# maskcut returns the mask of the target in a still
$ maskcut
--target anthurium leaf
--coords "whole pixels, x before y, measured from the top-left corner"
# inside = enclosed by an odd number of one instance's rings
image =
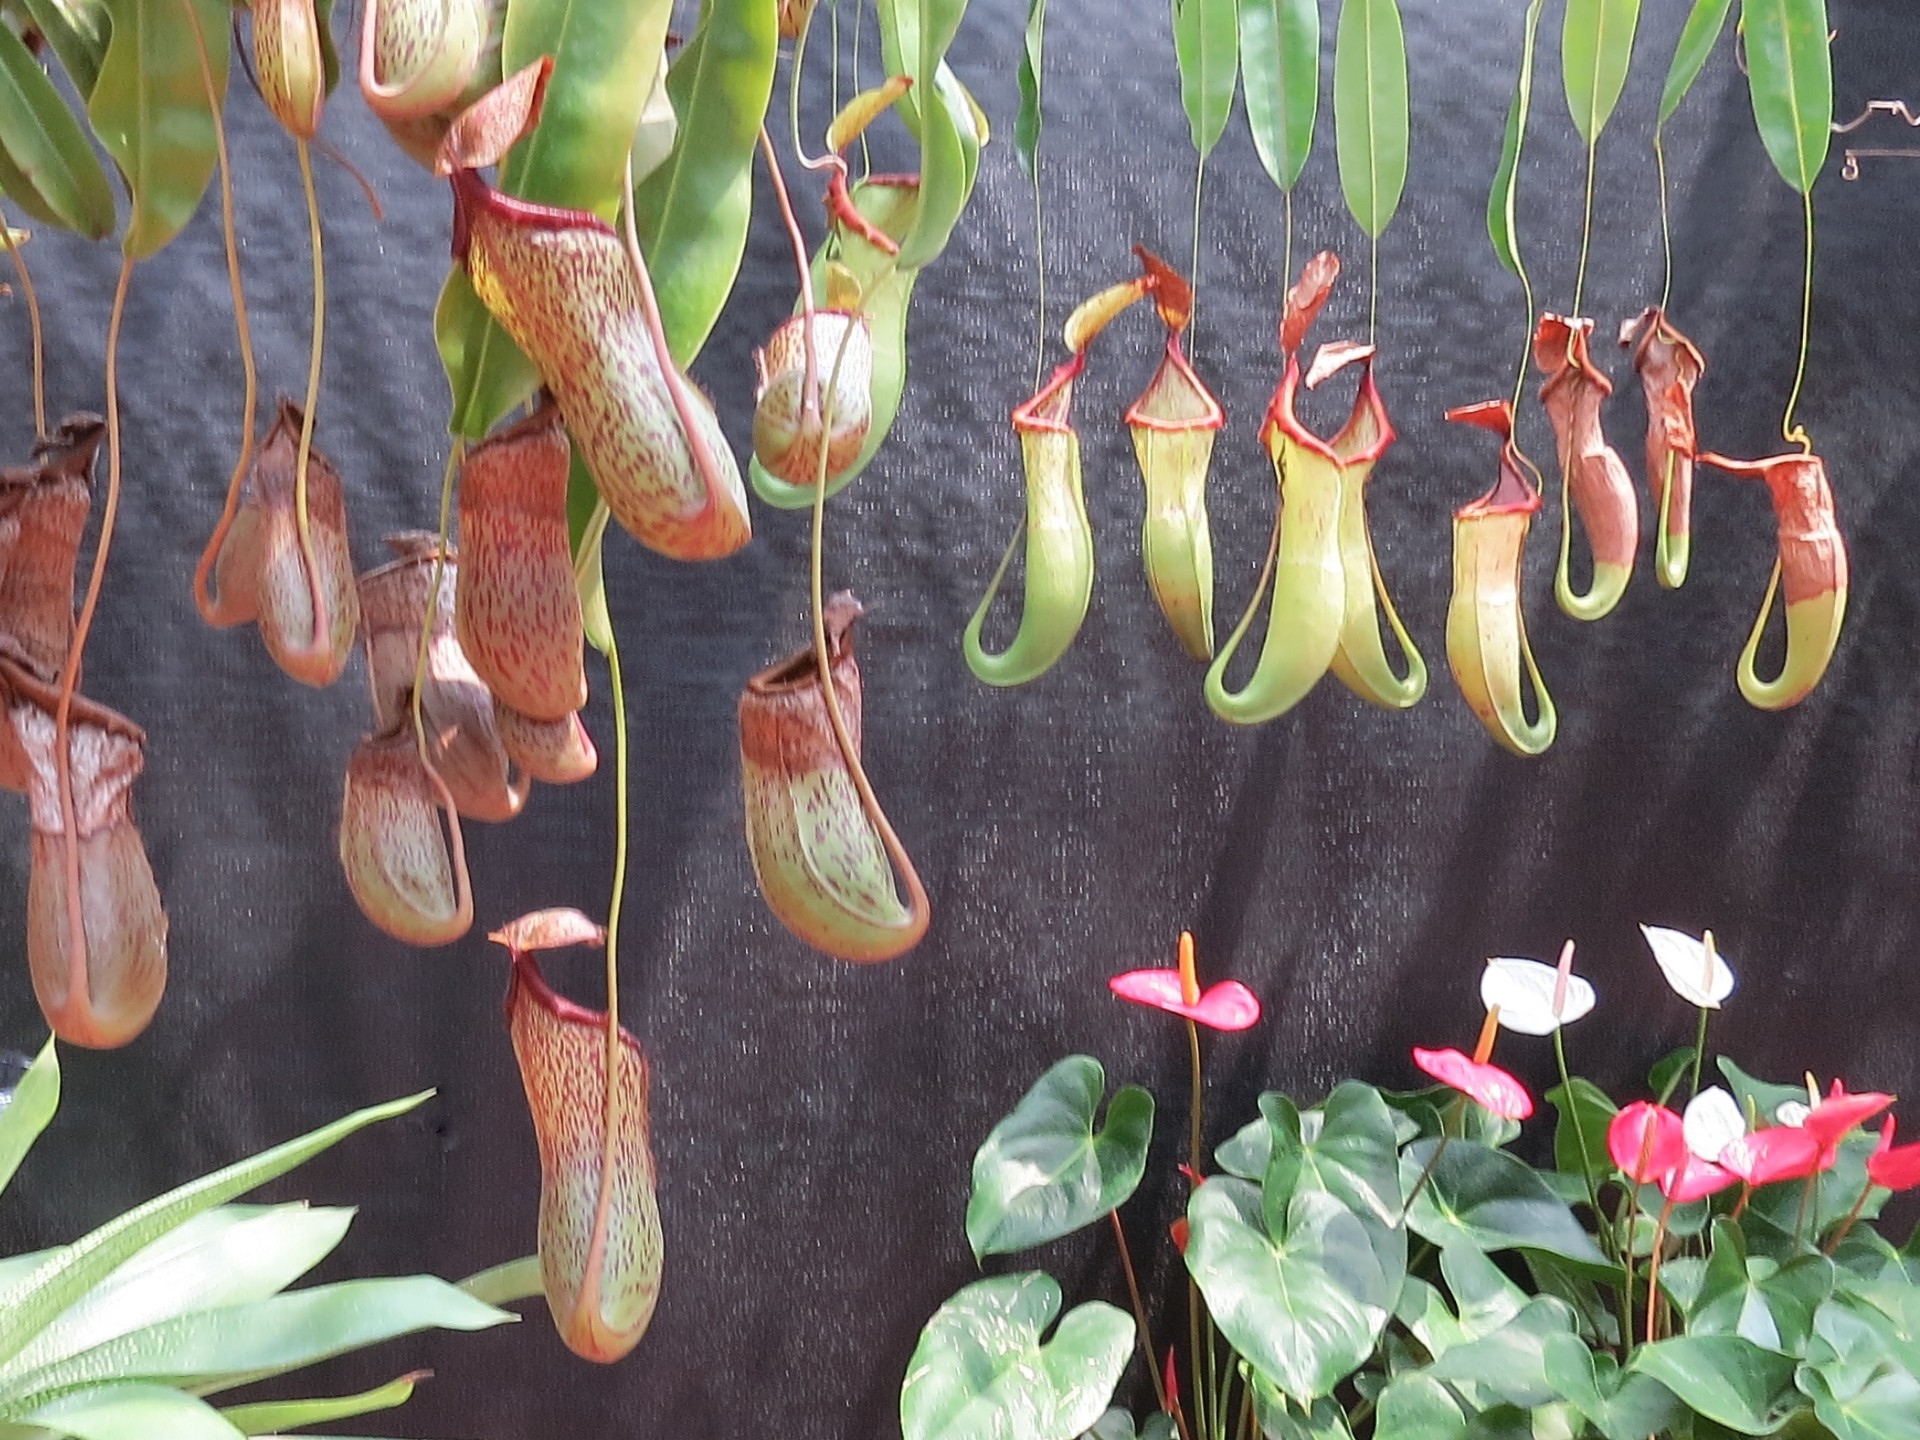
[[[1394,1317],[1435,1358],[1471,1338],[1461,1325],[1439,1289],[1418,1276],[1409,1275],[1404,1280],[1395,1304]]]
[[[1383,1390],[1377,1403],[1373,1440],[1465,1440],[1467,1433],[1467,1417],[1454,1393],[1431,1375],[1422,1371],[1412,1371],[1395,1376]]]
[[[1238,34],[1234,0],[1172,0],[1172,23],[1182,105],[1188,118],[1191,141],[1202,158],[1208,155],[1224,133],[1232,106],[1238,71]]]
[[[313,1208],[296,1203],[276,1206],[223,1206],[196,1216],[142,1249],[66,1310],[0,1370],[0,1387],[21,1375],[140,1328],[195,1311],[265,1299],[287,1287],[333,1251],[348,1230],[354,1211],[338,1207]]]
[[[1761,1126],[1775,1124],[1781,1104],[1794,1103],[1804,1106],[1808,1103],[1808,1093],[1804,1086],[1789,1085],[1759,1080],[1745,1072],[1729,1058],[1723,1055],[1716,1057],[1716,1063],[1743,1111],[1756,1118]]]
[[[1061,1310],[1060,1287],[1042,1272],[1028,1272],[974,1282],[947,1301],[924,1327],[908,1367],[901,1393],[902,1440],[1072,1440],[1102,1416],[1134,1344],[1134,1321],[1104,1302],[1088,1302],[1065,1314],[1045,1344],[1040,1337]]]
[[[1920,1376],[1920,1295],[1911,1283],[1896,1281],[1851,1283],[1844,1294],[1834,1296],[1832,1304],[1822,1306],[1815,1321],[1822,1339],[1839,1348],[1834,1327],[1840,1317],[1849,1314],[1868,1324],[1889,1359]]]
[[[1307,1405],[1296,1405],[1256,1371],[1251,1376],[1255,1415],[1261,1433],[1268,1440],[1352,1440],[1352,1431],[1342,1406],[1333,1397],[1322,1397]]]
[[[1230,1181],[1214,1180],[1197,1188],[1188,1206],[1189,1236],[1184,1259],[1222,1335],[1256,1369],[1295,1402],[1303,1404],[1328,1394],[1368,1356],[1386,1323],[1397,1294],[1398,1278],[1383,1271],[1365,1224],[1332,1195],[1316,1187],[1302,1187],[1289,1202],[1283,1233],[1270,1237],[1235,1202]]]
[[[35,218],[97,240],[111,234],[117,217],[112,188],[81,125],[18,34],[0,25],[0,187],[21,209]]]
[[[1694,1059],[1695,1049],[1691,1044],[1675,1049],[1654,1063],[1648,1071],[1648,1083],[1659,1104],[1667,1104],[1682,1079],[1688,1075]]]
[[[634,213],[641,246],[649,264],[670,349],[676,362],[685,367],[697,356],[732,291],[744,251],[751,206],[754,147],[771,92],[778,35],[774,10],[759,0],[711,0],[699,29],[675,57],[668,74],[668,92],[679,121],[679,139],[665,164],[636,188]]]
[[[1686,1308],[1688,1334],[1737,1335],[1767,1349],[1795,1356],[1803,1355],[1815,1313],[1834,1288],[1835,1268],[1831,1259],[1816,1253],[1800,1255],[1782,1264],[1763,1256],[1749,1256],[1739,1227],[1723,1217],[1713,1222],[1711,1251],[1698,1288]]]
[[[1766,1435],[1778,1424],[1777,1410],[1790,1389],[1795,1362],[1739,1337],[1682,1335],[1637,1347],[1627,1368],[1657,1380],[1689,1407],[1710,1420],[1745,1435]]]
[[[167,1386],[138,1383],[93,1385],[47,1401],[22,1419],[28,1424],[80,1440],[237,1440],[242,1433],[204,1401]]]
[[[1826,159],[1830,145],[1833,101],[1826,0],[1741,0],[1752,107],[1762,140],[1777,170],[1791,187],[1803,194],[1809,193]]]
[[[1105,1073],[1097,1060],[1078,1054],[1053,1065],[992,1130],[974,1158],[965,1230],[976,1258],[1025,1249],[1066,1235],[1102,1218],[1130,1197],[1144,1175],[1154,1113],[1152,1094],[1137,1086],[1121,1086],[1108,1106],[1104,1125],[1095,1128],[1096,1115],[1105,1090]]]
[[[1681,1408],[1672,1393],[1654,1379],[1636,1372],[1621,1373],[1612,1355],[1596,1354],[1573,1333],[1548,1335],[1543,1348],[1544,1371],[1548,1384],[1608,1440],[1645,1440],[1646,1436],[1665,1433],[1681,1415]]]
[[[517,1319],[431,1276],[417,1275],[341,1282],[275,1295],[265,1300],[193,1312],[130,1331],[91,1349],[10,1380],[9,1391],[26,1398],[7,1406],[11,1419],[43,1397],[78,1384],[123,1380],[151,1380],[192,1387],[203,1393],[262,1379],[426,1327],[473,1331]]]
[[[1017,74],[1020,102],[1014,129],[1015,152],[1023,174],[1030,180],[1036,175],[1038,148],[1043,122],[1042,99],[1045,24],[1047,0],[1029,0],[1029,10],[1023,34],[1022,52]]]
[[[42,1266],[0,1294],[0,1363],[13,1358],[53,1319],[137,1252],[188,1220],[281,1175],[368,1125],[403,1114],[423,1102],[433,1092],[425,1092],[357,1111],[337,1121],[183,1185],[129,1211],[52,1254]]]
[[[1607,1130],[1618,1110],[1612,1100],[1597,1086],[1581,1077],[1573,1076],[1567,1084],[1555,1086],[1545,1096],[1559,1114],[1554,1135],[1555,1167],[1565,1175],[1600,1177],[1610,1175],[1613,1168],[1606,1144]]]
[[[1290,190],[1300,176],[1310,152],[1318,104],[1321,31],[1318,0],[1238,0],[1239,60],[1244,85],[1247,117],[1257,155],[1273,182],[1283,190]]]
[[[133,205],[121,246],[128,258],[143,259],[157,252],[190,221],[209,182],[217,159],[212,112],[203,75],[201,46],[178,0],[106,0],[112,31],[88,105],[93,130],[124,173]],[[222,0],[187,0],[193,7],[217,95],[225,95],[230,47],[226,42],[230,9]]]
[[[1468,1339],[1479,1339],[1510,1323],[1524,1307],[1528,1296],[1483,1252],[1469,1243],[1457,1242],[1443,1245],[1440,1254],[1442,1275],[1456,1305],[1461,1329]]]
[[[498,1307],[542,1294],[544,1288],[538,1254],[525,1256],[481,1271],[458,1282],[459,1288],[486,1304]]]
[[[1391,1114],[1377,1090],[1354,1080],[1340,1084],[1318,1109],[1310,1139],[1302,1139],[1301,1117],[1283,1095],[1262,1095],[1259,1108],[1269,1127],[1269,1163],[1262,1178],[1267,1195],[1289,1197],[1304,1183],[1326,1190],[1359,1216],[1396,1228],[1403,1208],[1396,1135]]]
[[[1483,1392],[1524,1408],[1545,1404],[1557,1397],[1545,1373],[1544,1353],[1547,1339],[1554,1334],[1573,1335],[1577,1324],[1571,1308],[1551,1296],[1533,1296],[1510,1321],[1482,1337],[1451,1349],[1429,1368],[1435,1379],[1475,1385]]]
[[[1137,1440],[1137,1433],[1131,1413],[1123,1407],[1109,1407],[1083,1434],[1083,1440]]]
[[[1271,1133],[1264,1109],[1269,1096],[1278,1096],[1278,1092],[1268,1092],[1260,1097],[1262,1116],[1249,1122],[1216,1148],[1214,1157],[1217,1165],[1229,1175],[1257,1182],[1262,1181],[1266,1173],[1271,1151]]]
[[[0,1192],[4,1192],[21,1161],[57,1111],[60,1092],[59,1062],[53,1038],[49,1037],[36,1058],[16,1086],[8,1103],[0,1109]]]
[[[1410,125],[1407,64],[1402,23],[1396,0],[1342,0],[1336,35],[1333,99],[1338,167],[1347,204],[1356,221],[1367,234],[1376,238],[1385,230],[1399,204],[1407,172]]]
[[[1562,62],[1564,87],[1571,115],[1582,140],[1591,147],[1609,120],[1624,88],[1640,12],[1640,0],[1568,0],[1562,30]]]
[[[1557,1296],[1572,1307],[1580,1321],[1580,1334],[1602,1345],[1617,1346],[1620,1338],[1620,1323],[1612,1290],[1605,1289],[1591,1271],[1538,1251],[1523,1252],[1523,1260],[1536,1292]],[[1673,1257],[1660,1269],[1663,1288],[1669,1266],[1679,1257]]]
[[[1526,11],[1521,65],[1509,107],[1499,160],[1488,198],[1487,223],[1489,236],[1500,264],[1519,277],[1525,274],[1517,226],[1517,197],[1518,165],[1530,116],[1534,77],[1535,43],[1544,0],[1532,0]]]
[[[1454,1141],[1440,1154],[1427,1181],[1409,1209],[1408,1225],[1419,1235],[1441,1246],[1461,1242],[1483,1251],[1517,1248],[1541,1250],[1578,1263],[1604,1267],[1607,1261],[1571,1211],[1527,1164],[1505,1151],[1470,1141]],[[1440,1142],[1422,1139],[1407,1147],[1401,1158],[1403,1184],[1410,1191]]]
[[[1878,1366],[1850,1378],[1853,1383],[1837,1382],[1830,1371],[1803,1364],[1797,1372],[1796,1385],[1813,1403],[1815,1416],[1834,1440],[1920,1440],[1920,1380],[1904,1368],[1888,1365]]]
[[[1806,1240],[1823,1235],[1849,1213],[1867,1187],[1866,1161],[1877,1146],[1877,1135],[1857,1129],[1839,1143],[1832,1167],[1818,1175],[1810,1188],[1805,1181],[1786,1181],[1756,1189],[1748,1207],[1758,1217],[1772,1222],[1775,1227]],[[1878,1188],[1868,1193],[1859,1214],[1870,1219],[1878,1214],[1889,1193]]]
[[[320,1424],[398,1407],[410,1399],[416,1384],[425,1377],[425,1372],[412,1372],[374,1389],[352,1395],[315,1399],[264,1402],[223,1408],[222,1414],[228,1422],[249,1436]]]
[[[1657,124],[1663,127],[1682,103],[1704,67],[1720,35],[1724,30],[1735,0],[1694,0],[1671,62],[1662,92]]]
[[[110,26],[107,0],[23,0],[25,10],[50,45],[83,103],[92,95],[106,50]]]

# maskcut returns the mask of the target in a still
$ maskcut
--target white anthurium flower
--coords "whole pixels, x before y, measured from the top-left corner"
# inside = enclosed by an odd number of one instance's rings
[[[1737,1101],[1725,1088],[1716,1086],[1701,1091],[1686,1105],[1683,1117],[1683,1133],[1689,1152],[1700,1160],[1717,1163],[1729,1145],[1746,1134],[1745,1118]]]
[[[1717,1009],[1734,988],[1736,978],[1725,960],[1712,945],[1710,930],[1701,940],[1677,930],[1644,925],[1640,927],[1670,987],[1690,1004],[1703,1009]]]
[[[1804,1124],[1810,1112],[1810,1105],[1796,1101],[1785,1101],[1778,1105],[1774,1112],[1774,1120],[1781,1126],[1799,1127]]]
[[[1490,958],[1481,979],[1481,998],[1488,1011],[1498,1007],[1499,1025],[1520,1034],[1548,1036],[1564,1024],[1579,1020],[1594,1008],[1596,997],[1591,983],[1546,964],[1523,958]]]

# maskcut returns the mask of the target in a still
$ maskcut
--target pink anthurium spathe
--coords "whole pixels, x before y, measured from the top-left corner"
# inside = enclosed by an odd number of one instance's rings
[[[1833,1157],[1812,1133],[1798,1126],[1776,1126],[1740,1137],[1726,1147],[1719,1162],[1753,1188],[1782,1181],[1803,1179],[1831,1165]]]
[[[1880,1142],[1874,1153],[1867,1160],[1867,1175],[1872,1184],[1891,1190],[1899,1191],[1920,1187],[1920,1144],[1893,1145],[1896,1129],[1895,1118],[1889,1114],[1880,1134]]]
[[[1218,1031],[1242,1031],[1257,1023],[1261,1013],[1259,1000],[1239,981],[1221,981],[1201,991],[1197,982],[1192,935],[1183,931],[1179,942],[1178,969],[1138,969],[1110,977],[1109,988],[1123,999],[1168,1012]]]
[[[1416,1047],[1411,1051],[1415,1065],[1425,1073],[1460,1092],[1501,1118],[1517,1121],[1529,1118],[1534,1107],[1531,1095],[1518,1079],[1500,1067],[1473,1059],[1457,1049],[1427,1049]]]
[[[1800,1126],[1809,1133],[1828,1151],[1835,1149],[1843,1136],[1866,1120],[1884,1111],[1893,1103],[1894,1096],[1880,1092],[1848,1093],[1837,1078],[1832,1084],[1829,1094],[1812,1105]]]
[[[1689,1153],[1680,1164],[1660,1177],[1659,1187],[1664,1197],[1674,1205],[1688,1204],[1705,1198],[1733,1185],[1739,1177],[1733,1172]]]
[[[1653,1182],[1684,1164],[1688,1154],[1681,1117],[1665,1107],[1642,1101],[1625,1106],[1613,1118],[1608,1130],[1608,1151],[1615,1165],[1628,1179],[1637,1184]]]

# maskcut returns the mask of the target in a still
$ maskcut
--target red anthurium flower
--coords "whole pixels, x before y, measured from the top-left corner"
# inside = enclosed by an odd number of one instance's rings
[[[1701,1160],[1689,1153],[1682,1164],[1661,1177],[1659,1184],[1662,1193],[1671,1204],[1687,1204],[1707,1197],[1731,1186],[1738,1178],[1733,1172],[1711,1162]]]
[[[1797,1126],[1776,1126],[1737,1138],[1723,1150],[1720,1163],[1750,1185],[1757,1187],[1778,1181],[1802,1179],[1833,1164],[1833,1154],[1809,1131]]]
[[[1835,1147],[1842,1136],[1859,1124],[1884,1110],[1893,1103],[1894,1096],[1879,1092],[1850,1093],[1845,1091],[1840,1081],[1835,1079],[1828,1096],[1811,1107],[1801,1126],[1828,1149]]]
[[[1617,1168],[1636,1184],[1644,1184],[1664,1176],[1682,1166],[1689,1157],[1681,1117],[1665,1107],[1642,1101],[1628,1105],[1617,1113],[1609,1126],[1608,1143],[1609,1154]]]
[[[1873,1184],[1895,1191],[1920,1187],[1920,1143],[1894,1147],[1895,1119],[1889,1115],[1881,1132],[1879,1147],[1867,1160],[1867,1175]]]
[[[1512,1120],[1523,1120],[1533,1113],[1533,1100],[1523,1084],[1507,1071],[1489,1063],[1477,1062],[1455,1049],[1428,1050],[1416,1047],[1411,1051],[1414,1062],[1423,1072],[1463,1093],[1497,1116]]]
[[[1186,1251],[1189,1238],[1190,1228],[1188,1220],[1183,1216],[1173,1221],[1169,1228],[1169,1233],[1178,1253],[1184,1256]]]
[[[1108,982],[1111,990],[1123,999],[1169,1012],[1219,1031],[1245,1031],[1259,1021],[1261,1010],[1256,996],[1238,981],[1222,981],[1201,992],[1196,977],[1192,934],[1183,931],[1180,939],[1177,969],[1140,969],[1114,976]]]

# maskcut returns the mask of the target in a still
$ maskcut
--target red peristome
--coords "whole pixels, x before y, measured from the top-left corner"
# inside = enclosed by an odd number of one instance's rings
[[[1849,583],[1849,558],[1835,515],[1834,501],[1824,462],[1819,456],[1793,452],[1755,461],[1741,461],[1704,451],[1697,457],[1701,462],[1740,477],[1762,479],[1768,486],[1777,522],[1782,594],[1789,605],[1845,590]]]
[[[1086,352],[1082,349],[1055,369],[1041,388],[1012,412],[1012,425],[1020,432],[1034,432],[1071,433],[1070,414],[1073,384],[1084,369]]]
[[[1456,511],[1458,519],[1469,519],[1498,514],[1535,514],[1542,508],[1542,497],[1523,471],[1520,453],[1513,441],[1513,413],[1510,401],[1499,399],[1450,409],[1444,413],[1448,421],[1476,426],[1496,433],[1503,441],[1500,469],[1492,489]]]
[[[1534,338],[1534,361],[1549,376],[1539,392],[1555,434],[1562,468],[1567,474],[1574,504],[1586,529],[1595,564],[1632,569],[1638,542],[1638,509],[1624,463],[1605,439],[1600,416],[1601,403],[1612,393],[1612,382],[1591,361],[1588,344],[1594,321],[1548,314],[1541,316]]]
[[[1225,425],[1225,412],[1210,389],[1192,368],[1181,346],[1177,331],[1170,330],[1161,364],[1144,392],[1125,413],[1124,420],[1128,426],[1173,433],[1181,433],[1204,429],[1217,430]],[[1176,401],[1182,413],[1170,417],[1150,414],[1146,407],[1163,398]]]
[[[528,912],[489,934],[488,939],[518,953],[583,945],[604,946],[606,938],[605,929],[577,908],[561,907]]]

